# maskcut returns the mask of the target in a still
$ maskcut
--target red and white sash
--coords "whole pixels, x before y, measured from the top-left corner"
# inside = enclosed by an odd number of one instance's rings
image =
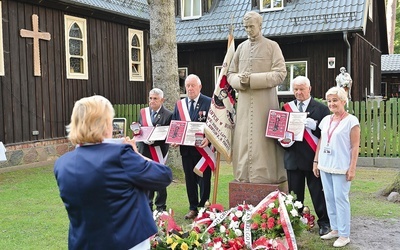
[[[168,153],[163,157],[162,151],[160,146],[156,146],[148,145],[153,160],[162,164],[166,164],[165,163],[167,159]],[[141,115],[142,119],[142,125],[145,126],[154,127],[153,123],[152,125],[151,117],[150,108],[148,107],[140,110]]]
[[[304,138],[305,140],[313,150],[315,152],[317,147],[318,139],[317,137],[312,134],[311,129],[307,128],[305,128],[304,134]],[[297,107],[297,105],[293,102],[295,101],[290,101],[292,102],[286,103],[283,106],[283,107],[285,111],[290,112],[300,112]]]
[[[197,174],[201,176],[204,171],[207,167],[207,166],[211,166],[210,167],[213,172],[215,168],[215,156],[211,145],[211,147],[206,146],[208,147],[203,148],[195,147],[200,154],[202,155],[202,157],[196,165],[193,171]],[[188,109],[186,103],[186,98],[184,98],[177,102],[177,107],[179,112],[180,118],[183,121],[191,121],[191,120]]]

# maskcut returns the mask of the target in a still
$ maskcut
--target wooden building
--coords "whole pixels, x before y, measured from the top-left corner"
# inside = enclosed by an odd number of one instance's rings
[[[264,36],[279,43],[286,61],[288,76],[283,84],[278,87],[278,94],[281,102],[293,99],[291,80],[298,75],[305,75],[311,80],[313,97],[323,98],[326,91],[331,87],[336,85],[335,78],[340,72],[340,67],[345,67],[353,78],[352,100],[364,100],[371,93],[380,94],[381,72],[381,55],[388,53],[385,11],[385,4],[383,0],[330,0],[273,0],[269,1],[257,0],[246,1],[238,0],[231,0],[193,1],[193,4],[184,8],[185,0],[176,0],[176,13],[178,52],[178,65],[182,68],[187,68],[187,72],[198,74],[203,81],[203,92],[208,95],[212,95],[218,69],[223,60],[226,50],[229,27],[233,23],[235,41],[236,45],[248,38],[241,23],[245,13],[252,10],[260,13],[263,17],[262,31]]]
[[[66,137],[65,127],[69,122],[74,102],[83,97],[96,94],[103,95],[115,104],[146,103],[148,92],[151,87],[151,64],[148,47],[149,33],[149,23],[148,6],[146,0],[32,0],[0,0],[1,9],[0,80],[0,140],[7,146],[30,142],[41,142]]]
[[[389,55],[382,55],[382,77],[381,90],[381,94],[385,99],[394,98],[400,98],[400,54],[391,54]]]

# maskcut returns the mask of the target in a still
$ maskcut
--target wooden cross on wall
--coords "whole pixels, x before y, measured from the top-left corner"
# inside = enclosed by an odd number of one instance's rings
[[[40,39],[41,39],[49,41],[51,37],[50,33],[46,32],[40,32],[39,29],[38,15],[34,14],[32,16],[32,27],[33,31],[22,29],[20,31],[20,36],[23,37],[29,38],[33,38],[33,50],[34,72],[34,76],[41,76],[40,51],[39,40]]]

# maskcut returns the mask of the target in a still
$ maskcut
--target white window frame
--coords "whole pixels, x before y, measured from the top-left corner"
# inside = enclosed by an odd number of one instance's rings
[[[371,21],[373,21],[373,0],[369,0],[368,9],[368,16]]]
[[[370,65],[370,95],[374,94],[372,95],[376,96],[376,93],[374,91],[374,65]]]
[[[273,11],[282,10],[284,7],[284,0],[270,0],[271,2],[271,7],[264,8],[264,0],[259,0],[260,12],[264,12]],[[274,7],[275,3],[276,2],[281,2],[281,6],[279,7]]]
[[[4,62],[3,43],[3,32],[2,21],[0,23],[0,76],[4,76],[5,75]],[[2,1],[0,1],[0,20],[2,20],[2,5]]]
[[[294,78],[298,76],[293,72],[293,68],[294,64],[304,63],[305,65],[305,77],[307,77],[308,66],[308,62],[306,61],[289,61],[285,62],[285,64],[287,69],[289,65],[290,67],[290,73],[288,70],[286,78],[289,78],[290,89],[286,91],[280,91],[278,85],[276,88],[278,95],[293,95],[293,89],[292,82]]]
[[[87,40],[87,24],[86,19],[80,18],[73,16],[68,15],[64,15],[65,37],[65,41],[66,69],[66,73],[67,79],[77,79],[88,80],[88,63]],[[83,47],[82,56],[70,55],[69,50],[69,40],[70,38],[69,33],[70,29],[75,22],[78,25],[82,33],[82,43]],[[80,57],[83,61],[83,73],[70,72],[70,57]],[[75,39],[77,38],[72,38]]]
[[[129,80],[132,81],[144,81],[144,48],[143,31],[129,28],[128,31],[128,40],[129,60],[128,58],[129,64]],[[140,55],[139,61],[132,61],[132,49],[131,42],[134,36],[137,36],[139,41],[139,47],[134,47],[140,50],[139,53],[139,57]],[[132,66],[133,64],[137,64],[139,65],[137,74],[132,71]]]
[[[214,66],[214,72],[215,86],[219,84],[218,81],[219,76],[222,69],[222,66]]]
[[[201,17],[202,15],[202,0],[181,0],[181,19],[184,20],[197,19]],[[186,5],[191,5],[189,6],[190,10],[190,14],[185,16],[185,9]],[[199,12],[198,16],[194,14],[195,7],[196,8],[198,8]]]

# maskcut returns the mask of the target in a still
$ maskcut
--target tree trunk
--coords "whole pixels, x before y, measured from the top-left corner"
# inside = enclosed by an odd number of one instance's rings
[[[179,98],[179,81],[178,74],[177,51],[176,37],[175,18],[175,10],[174,1],[170,0],[148,0],[150,16],[150,46],[152,62],[153,87],[163,89],[165,101],[164,106],[173,112],[175,104]],[[167,165],[177,168],[181,166],[181,162],[178,150],[170,147],[168,155],[168,160]]]
[[[164,96],[166,99],[165,105],[168,109],[173,110],[175,104],[179,97],[178,67],[177,60],[176,27],[175,29],[175,12],[174,1],[168,0],[148,0],[150,15],[150,47],[152,59],[153,87],[161,88],[164,92]]]
[[[387,24],[387,30],[388,44],[389,54],[393,54],[394,52],[394,43],[395,33],[396,13],[396,6],[397,0],[388,0],[387,3],[386,10],[387,16],[386,14]]]

